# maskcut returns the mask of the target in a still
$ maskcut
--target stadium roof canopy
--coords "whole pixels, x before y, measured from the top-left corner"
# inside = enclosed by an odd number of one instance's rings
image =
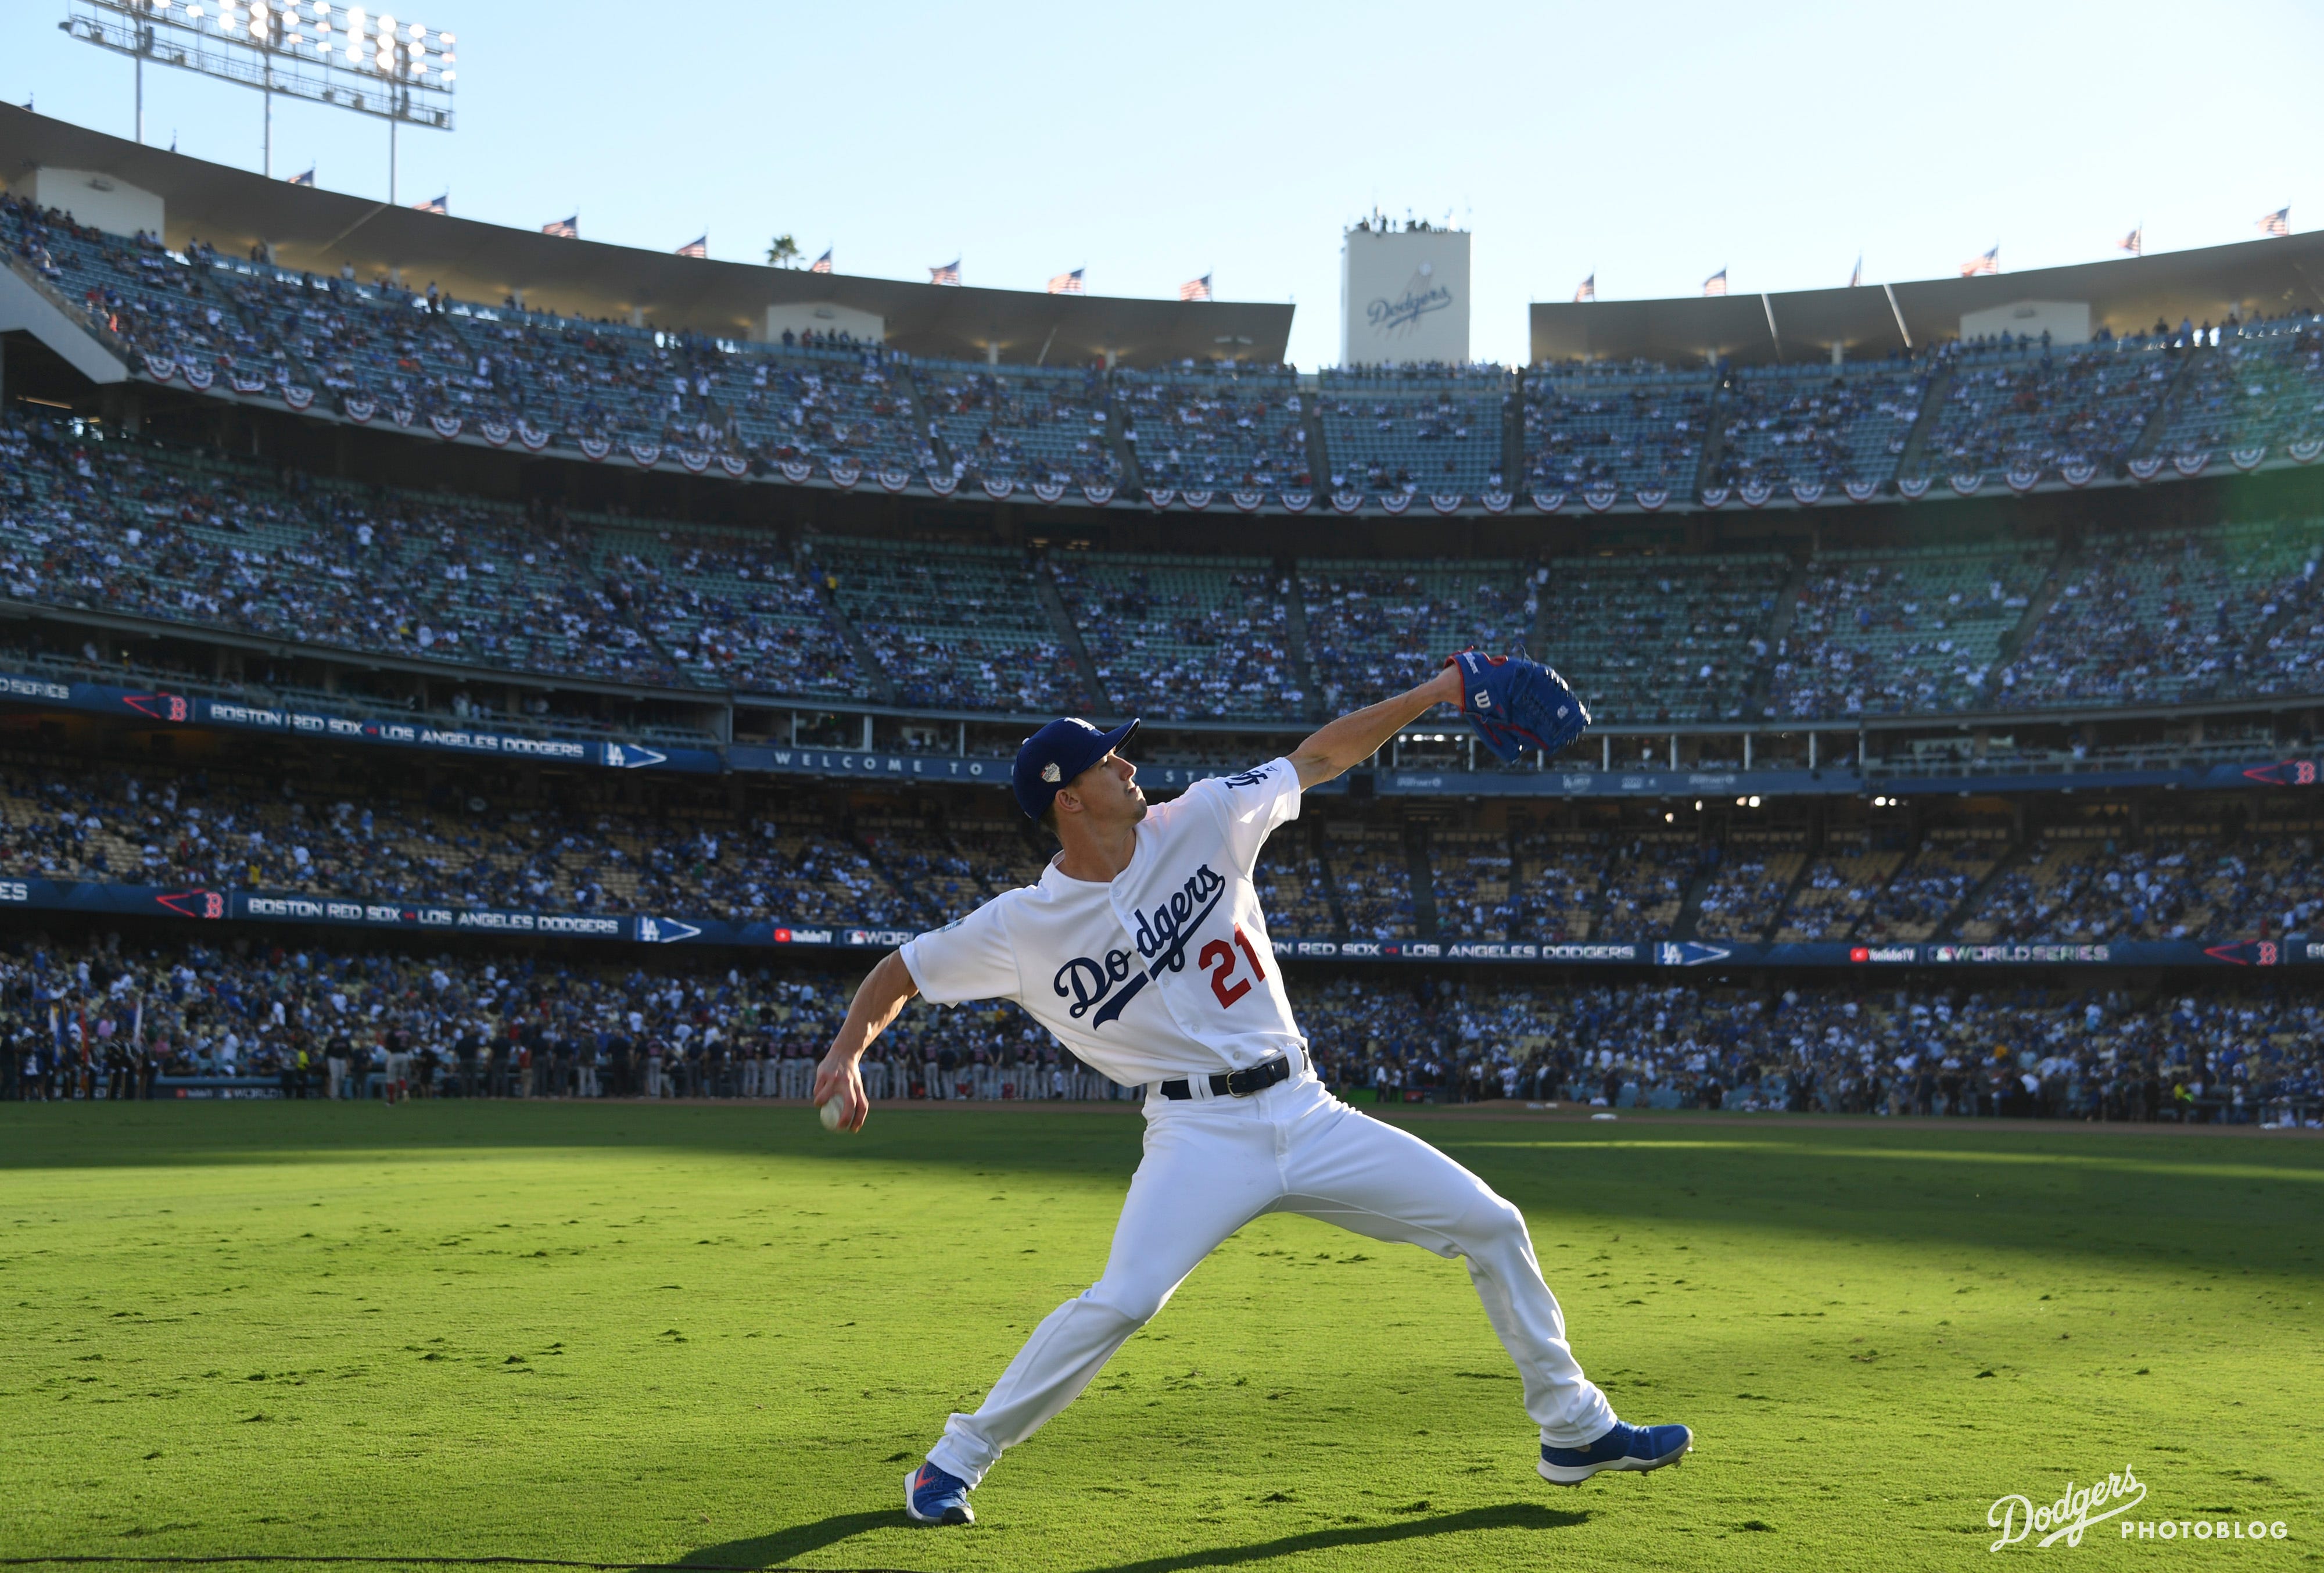
[[[1534,362],[1640,359],[1682,365],[1720,357],[1744,364],[1826,361],[1835,343],[1851,358],[1875,358],[1898,350],[1960,337],[1965,316],[2038,301],[2088,306],[2090,331],[2105,327],[2118,335],[2152,328],[2157,320],[2221,321],[2232,306],[2246,317],[2324,309],[2324,231],[2086,264],[1997,274],[1809,291],[1653,300],[1533,304],[1530,316],[1530,355]]]
[[[1167,301],[945,286],[691,258],[441,216],[287,182],[114,137],[7,105],[0,107],[0,180],[18,187],[36,167],[91,171],[161,198],[168,243],[179,247],[196,236],[227,254],[244,255],[254,243],[271,244],[279,265],[334,274],[349,264],[366,280],[395,269],[415,289],[433,281],[459,299],[494,305],[519,290],[530,309],[731,337],[762,338],[769,307],[816,304],[872,313],[885,320],[885,342],[913,356],[1054,365],[1088,364],[1112,355],[1121,365],[1151,365],[1189,358],[1275,363],[1284,360],[1294,309],[1288,304]]]

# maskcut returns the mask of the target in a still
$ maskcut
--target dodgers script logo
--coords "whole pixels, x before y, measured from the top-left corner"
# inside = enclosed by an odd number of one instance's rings
[[[1076,1022],[1094,1012],[1092,1027],[1102,1027],[1117,1018],[1148,982],[1164,970],[1183,971],[1187,943],[1221,901],[1228,883],[1205,863],[1151,911],[1139,910],[1131,939],[1144,965],[1141,968],[1127,950],[1108,948],[1102,961],[1078,956],[1061,966],[1052,982],[1057,997],[1073,999],[1068,1013]]]
[[[1425,277],[1418,277],[1396,299],[1376,298],[1366,306],[1369,323],[1375,332],[1385,334],[1414,328],[1423,316],[1448,308],[1452,302],[1452,292],[1442,283],[1429,283]]]

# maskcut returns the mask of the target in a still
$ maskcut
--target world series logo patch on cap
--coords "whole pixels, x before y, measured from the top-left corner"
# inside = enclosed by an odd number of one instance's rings
[[[1060,782],[1062,778],[1060,766],[1053,762],[1043,765],[1041,772],[1041,777],[1044,782],[1054,784]]]

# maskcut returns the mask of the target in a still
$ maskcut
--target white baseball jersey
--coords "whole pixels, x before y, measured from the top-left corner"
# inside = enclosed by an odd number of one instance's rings
[[[1172,801],[1154,806],[1135,828],[1135,847],[1127,868],[1110,883],[1069,878],[1053,861],[1037,884],[1007,892],[952,923],[906,943],[899,953],[922,995],[937,1004],[1006,997],[1020,1004],[1086,1063],[1122,1085],[1244,1069],[1293,1048],[1305,1049],[1273,955],[1251,874],[1268,834],[1298,815],[1301,794],[1296,768],[1281,758],[1254,770],[1197,782]]]

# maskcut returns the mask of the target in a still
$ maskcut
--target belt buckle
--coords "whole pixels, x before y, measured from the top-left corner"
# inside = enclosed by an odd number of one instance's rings
[[[1239,1069],[1229,1073],[1226,1078],[1228,1094],[1233,1097],[1241,1098],[1252,1096],[1261,1088],[1252,1084],[1253,1071],[1247,1069]]]

